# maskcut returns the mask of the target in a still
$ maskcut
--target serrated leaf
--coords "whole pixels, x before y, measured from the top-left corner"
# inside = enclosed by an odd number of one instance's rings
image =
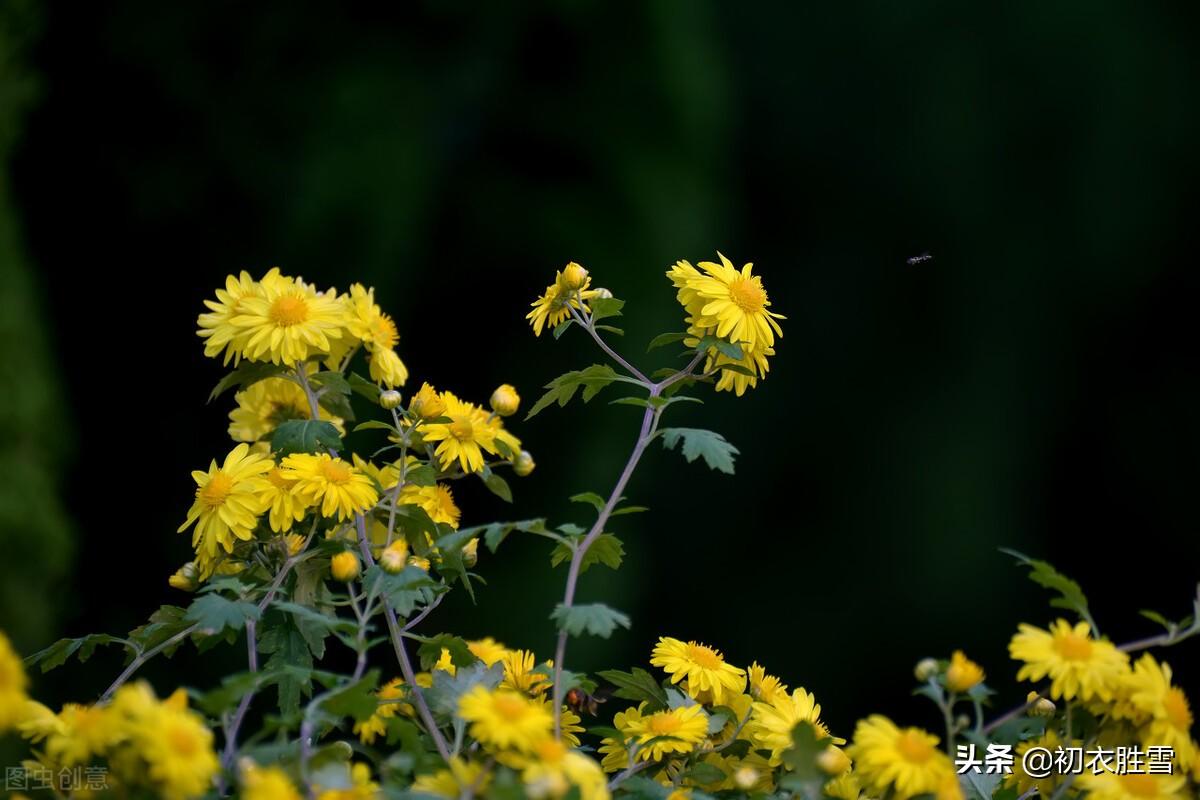
[[[335,426],[327,420],[289,420],[282,423],[276,428],[271,437],[272,451],[280,456],[284,456],[296,453],[317,453],[329,449],[341,450],[343,446],[342,439]]]
[[[555,621],[560,629],[573,636],[581,636],[584,632],[608,639],[617,627],[629,628],[631,623],[628,616],[601,603],[581,604],[568,607],[560,602],[550,616]]]
[[[515,522],[498,522],[466,529],[462,529],[482,537],[485,544],[490,551],[494,553],[506,537],[514,531],[521,531],[543,536],[557,540],[562,538],[547,529],[543,517]]]
[[[222,379],[211,391],[207,402],[211,402],[223,393],[231,388],[244,388],[264,379],[276,376],[288,370],[288,366],[266,362],[255,362],[245,361]]]
[[[420,464],[419,466],[409,467],[405,473],[405,482],[414,486],[423,487],[435,486],[436,482],[436,471],[430,464]]]
[[[332,371],[320,371],[308,377],[311,384],[319,389],[342,394],[347,395],[351,393],[352,387],[345,377],[340,372]]]
[[[740,361],[743,357],[743,351],[741,346],[727,341],[719,337],[707,335],[700,339],[694,349],[697,352],[706,352],[710,349],[716,349],[718,352],[735,361]]]
[[[652,339],[647,348],[647,352],[666,345],[682,341],[690,336],[686,333],[671,332],[657,335]]]
[[[817,764],[817,757],[832,741],[808,721],[801,721],[794,726],[792,732],[792,747],[783,752],[783,761],[800,781],[823,780],[824,776]]]
[[[417,653],[423,670],[428,672],[440,658],[443,648],[449,652],[451,661],[456,667],[469,667],[479,660],[470,650],[467,642],[460,637],[445,633],[441,633],[431,637],[421,637]]]
[[[431,688],[425,690],[428,703],[436,715],[443,718],[453,718],[457,714],[459,697],[477,685],[481,685],[493,690],[503,679],[503,666],[499,661],[489,668],[480,662],[457,670],[454,675],[442,670],[433,671]]]
[[[247,620],[257,620],[260,615],[258,607],[252,603],[241,601],[234,601],[216,594],[207,594],[196,598],[188,608],[185,617],[188,621],[196,623],[204,631],[212,635],[218,634],[225,630],[238,631],[243,629]]]
[[[700,785],[711,784],[724,781],[727,777],[723,770],[712,764],[705,762],[698,762],[687,768],[683,774],[684,779]]]
[[[603,533],[595,539],[584,554],[580,564],[579,574],[583,574],[591,566],[599,563],[615,570],[619,568],[625,555],[621,539],[610,533]],[[573,549],[568,543],[563,542],[556,545],[551,554],[551,566],[553,567],[565,562],[569,562],[573,556]]]
[[[667,707],[667,697],[665,692],[653,676],[643,669],[635,667],[629,673],[618,670],[603,671],[596,673],[597,677],[605,680],[617,687],[613,696],[637,702],[648,701],[651,712]]]
[[[588,301],[593,322],[606,318],[620,316],[622,309],[626,302],[622,300],[614,297],[612,298],[595,298]]]
[[[1052,565],[1047,562],[1031,558],[1015,550],[1000,547],[1001,552],[1008,554],[1030,568],[1029,578],[1034,582],[1058,594],[1050,601],[1052,606],[1076,611],[1084,619],[1091,623],[1091,618],[1087,599],[1078,583],[1057,571]]]
[[[400,573],[390,574],[382,570],[377,564],[367,569],[363,577],[363,585],[370,597],[383,596],[399,617],[408,617],[414,612],[418,604],[426,604],[434,598],[433,588],[438,584],[423,570],[415,566],[406,566]]]
[[[286,716],[298,713],[302,696],[311,696],[312,657],[308,645],[299,629],[291,621],[267,628],[259,640],[259,651],[270,655],[264,670],[278,674],[277,692],[280,711]]]
[[[321,704],[324,710],[338,717],[350,717],[359,722],[364,722],[372,716],[378,708],[378,702],[375,692],[378,686],[379,670],[372,669],[363,678],[343,688],[330,693]]]
[[[192,624],[186,618],[186,608],[170,605],[164,605],[152,613],[147,623],[136,628],[129,633],[129,639],[137,644],[144,651],[151,649],[166,641],[184,630]],[[170,656],[170,648],[163,654]]]
[[[49,646],[25,658],[25,663],[30,666],[39,665],[42,674],[62,665],[74,655],[82,663],[88,660],[97,646],[116,643],[125,644],[120,638],[105,634],[92,634],[83,637],[60,639]]]
[[[734,474],[734,456],[739,453],[738,449],[724,439],[720,434],[703,429],[685,428],[665,428],[661,432],[665,449],[673,449],[677,443],[682,442],[681,452],[689,463],[695,461],[700,456],[711,469],[730,474]]]
[[[381,389],[373,382],[368,380],[357,373],[351,373],[348,377],[347,382],[353,392],[360,395],[374,404],[378,403],[381,392]]]
[[[585,403],[593,398],[597,393],[614,381],[623,381],[640,385],[637,381],[620,376],[609,365],[592,365],[584,369],[565,373],[545,385],[547,392],[541,396],[527,414],[526,421],[557,401],[561,408],[568,403],[582,386],[582,397]]]

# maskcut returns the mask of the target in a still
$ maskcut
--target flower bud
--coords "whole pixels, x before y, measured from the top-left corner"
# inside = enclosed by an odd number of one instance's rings
[[[508,384],[504,384],[495,389],[490,398],[490,404],[495,413],[503,417],[507,417],[516,413],[520,403],[520,398],[514,387]]]
[[[570,262],[564,269],[561,276],[561,286],[569,291],[575,291],[583,288],[586,283],[588,276],[588,271],[579,264],[575,262]]]
[[[412,399],[410,406],[410,411],[417,416],[424,420],[431,420],[440,417],[444,414],[446,407],[444,402],[438,394],[428,383],[424,383]]]
[[[413,555],[408,558],[408,564],[417,567],[423,571],[428,572],[430,568],[430,560],[424,557]]]
[[[192,592],[196,590],[199,584],[197,565],[193,562],[187,562],[176,571],[169,579],[169,584],[174,588],[184,591]]]
[[[347,550],[333,556],[330,563],[332,578],[344,582],[349,582],[358,577],[361,571],[361,565],[358,556],[351,551]]]
[[[971,723],[970,718],[964,714],[960,714],[955,719],[954,723],[956,731],[963,731],[970,727]]]
[[[918,662],[914,669],[914,675],[918,681],[925,682],[938,674],[939,670],[938,662],[932,658],[925,658]]]
[[[400,392],[393,389],[389,389],[381,392],[379,398],[379,405],[386,410],[391,410],[399,407],[402,401],[402,397]]]
[[[734,782],[738,788],[747,791],[754,787],[759,780],[760,776],[759,772],[755,768],[748,766],[742,766],[736,770],[733,776]]]
[[[833,776],[842,775],[851,768],[851,759],[840,749],[833,746],[828,746],[816,758],[817,766],[828,775]]]
[[[464,566],[468,568],[474,567],[478,560],[478,538],[473,538],[462,548],[461,555]]]
[[[1028,706],[1027,715],[1034,717],[1052,717],[1056,712],[1056,705],[1050,700],[1041,696],[1036,692],[1030,692],[1026,698],[1026,702]]]
[[[395,574],[402,571],[407,562],[407,544],[405,540],[399,539],[386,546],[379,559],[379,565],[384,571],[390,574]]]
[[[302,535],[293,533],[283,536],[283,541],[286,546],[289,557],[293,557],[299,554],[304,547],[306,540]]]
[[[611,291],[606,288],[601,287],[594,290],[594,298],[599,299],[612,299],[614,295]]]
[[[961,650],[956,650],[953,654],[946,672],[946,684],[950,691],[957,693],[965,693],[983,681],[985,675],[983,670],[979,665],[967,658]]]
[[[513,469],[515,474],[520,477],[525,477],[532,473],[536,465],[531,454],[525,450],[521,450],[513,460]]]

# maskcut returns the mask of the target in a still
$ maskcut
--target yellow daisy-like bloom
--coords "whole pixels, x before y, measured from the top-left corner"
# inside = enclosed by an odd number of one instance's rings
[[[46,755],[53,763],[68,767],[87,763],[95,756],[103,755],[126,736],[126,731],[119,717],[109,712],[108,707],[65,704],[57,716],[59,724],[46,739],[45,747]]]
[[[707,735],[708,718],[699,704],[690,706],[664,710],[645,715],[643,707],[639,705],[639,718],[626,723],[630,735],[636,738],[638,749],[636,757],[640,761],[652,760],[656,761],[671,753],[689,753],[704,741]]]
[[[438,660],[433,667],[433,671],[443,671],[448,673],[453,676],[457,671],[457,666],[453,663],[451,654],[448,648],[442,647]]]
[[[1014,787],[1021,796],[1036,788],[1038,797],[1050,798],[1062,783],[1067,775],[1052,769],[1048,775],[1035,777],[1029,775],[1024,768],[1024,756],[1030,749],[1039,748],[1054,752],[1065,745],[1055,730],[1048,730],[1043,736],[1016,744],[1012,771],[1003,779],[1006,786]],[[1078,742],[1073,746],[1082,746]]]
[[[295,788],[287,774],[277,766],[260,767],[250,760],[245,758],[240,765],[241,796],[243,800],[301,800],[301,795]]]
[[[379,688],[375,693],[376,698],[380,701],[374,713],[367,720],[355,723],[353,731],[364,744],[371,744],[386,731],[387,721],[399,713],[409,716],[414,715],[411,704],[396,702],[407,697],[407,688],[401,678],[394,678]]]
[[[429,421],[441,417],[445,411],[446,407],[442,397],[429,383],[425,382],[413,397],[410,403],[410,413],[425,421]]]
[[[331,350],[331,341],[342,338],[346,318],[345,307],[333,293],[319,293],[311,286],[293,278],[282,278],[273,281],[260,283],[261,293],[241,298],[239,304],[240,313],[230,319],[230,324],[248,334],[243,347],[243,356],[252,360],[267,360],[279,364],[297,364],[314,355],[325,355]]]
[[[401,504],[418,506],[424,510],[433,522],[446,524],[455,529],[459,526],[461,511],[455,503],[452,492],[448,486],[439,483],[433,486],[419,486],[408,484],[401,489],[399,500]]]
[[[693,321],[696,326],[713,329],[716,335],[735,343],[744,342],[752,347],[761,346],[772,347],[776,336],[783,336],[777,320],[785,317],[769,310],[770,303],[760,277],[752,274],[752,264],[747,263],[739,271],[723,254],[718,253],[721,263],[700,262],[699,267],[708,275],[688,279],[688,288],[695,291],[698,303],[705,303]]]
[[[216,300],[207,300],[203,303],[209,308],[209,312],[200,314],[197,320],[199,336],[205,340],[205,356],[216,357],[224,350],[223,363],[228,364],[231,359],[236,363],[241,359],[243,349],[250,336],[246,330],[232,324],[231,320],[243,313],[242,300],[248,297],[262,296],[262,284],[287,280],[280,276],[278,268],[273,268],[259,281],[255,281],[248,272],[242,271],[238,277],[227,275],[225,288],[216,290]]]
[[[661,637],[652,652],[651,665],[661,667],[671,678],[672,683],[679,683],[685,679],[688,693],[695,698],[711,699],[713,704],[720,705],[728,695],[741,693],[746,684],[746,671],[726,663],[720,651],[693,641],[685,643],[671,637]]]
[[[765,668],[754,661],[748,669],[750,695],[756,700],[771,704],[780,695],[787,696],[787,688],[778,677],[766,673]]]
[[[601,768],[606,772],[616,772],[630,766],[629,759],[629,746],[627,740],[634,736],[634,732],[638,727],[642,718],[641,706],[631,708],[615,713],[612,726],[621,733],[623,738],[619,740],[612,737],[604,737],[598,750],[602,755]]]
[[[261,499],[268,507],[268,522],[273,531],[284,533],[290,531],[294,523],[303,519],[309,506],[305,498],[292,491],[296,484],[296,480],[285,476],[279,467],[273,467],[265,476],[267,485],[260,494]]]
[[[460,757],[454,757],[450,763],[450,769],[444,769],[434,773],[417,776],[411,787],[412,793],[430,795],[451,800],[458,800],[468,787],[473,787],[476,794],[482,795],[489,786],[491,778],[490,774],[481,775],[483,768],[481,764],[463,761]]]
[[[742,345],[742,358],[734,359],[713,349],[708,353],[705,364],[705,373],[720,369],[714,391],[732,391],[740,398],[748,389],[756,387],[759,380],[765,378],[769,368],[768,357],[776,355],[774,349],[766,346],[751,346]],[[750,373],[719,368],[729,365],[740,367]],[[685,340],[686,345],[692,340]]]
[[[197,554],[202,576],[206,578],[211,572],[220,547],[227,553],[232,552],[235,539],[251,540],[259,516],[268,508],[261,495],[270,485],[264,476],[273,469],[273,463],[266,456],[250,452],[249,446],[243,443],[235,447],[220,466],[213,459],[207,472],[193,471],[192,476],[197,485],[195,500],[178,532],[182,532],[195,523],[192,542]]]
[[[1169,664],[1157,662],[1148,652],[1135,663],[1131,672],[1124,680],[1128,693],[1129,703],[1149,717],[1149,722],[1142,727],[1142,741],[1148,745],[1165,745],[1173,747],[1177,760],[1185,769],[1191,765],[1197,754],[1190,732],[1193,721],[1193,715],[1186,695],[1179,687],[1172,685],[1172,672]]]
[[[486,746],[502,749],[510,748],[529,753],[537,742],[549,736],[553,725],[553,718],[544,705],[510,689],[498,689],[493,692],[482,686],[476,686],[461,697],[459,703],[459,716],[470,724],[469,734]]]
[[[938,749],[938,738],[920,729],[911,727],[902,730],[883,715],[873,715],[857,724],[849,754],[855,763],[855,774],[867,789],[881,795],[891,789],[896,800],[906,800],[916,795],[941,792],[946,778],[955,779],[954,768],[948,757]]]
[[[134,724],[132,737],[137,751],[146,762],[149,776],[157,784],[160,795],[168,800],[183,800],[204,794],[210,787],[213,778],[221,767],[212,746],[213,735],[200,717],[187,709],[187,698],[183,690],[178,690]]]
[[[319,505],[322,516],[333,517],[336,513],[338,520],[345,520],[359,513],[363,513],[375,506],[379,498],[375,487],[367,476],[342,459],[333,457],[326,453],[317,454],[297,453],[284,458],[280,471],[283,477],[296,482],[293,491],[311,505]]]
[[[572,289],[565,285],[563,271],[557,271],[554,283],[547,287],[544,294],[531,304],[533,310],[526,315],[536,336],[540,336],[543,328],[553,329],[570,317],[570,308],[590,312],[586,302],[599,294],[598,290],[590,290],[591,276],[584,278],[578,289]]]
[[[27,699],[26,690],[28,679],[21,659],[12,647],[10,642],[3,632],[0,632],[0,735],[24,718]]]
[[[346,325],[351,334],[370,349],[393,349],[399,340],[397,328],[392,318],[375,303],[373,288],[367,289],[360,282],[349,286],[349,293],[343,298],[348,310]]]
[[[537,743],[521,771],[521,778],[530,797],[545,798],[561,798],[573,787],[578,788],[580,800],[609,800],[610,795],[604,773],[596,762],[584,755],[568,748],[561,742],[550,738]]]
[[[1077,780],[1078,787],[1087,792],[1087,800],[1190,800],[1194,797],[1188,790],[1186,777],[1181,774],[1158,774],[1136,773],[1118,774],[1105,771],[1098,775],[1086,771]]]
[[[504,672],[504,678],[500,686],[531,695],[539,695],[543,693],[550,687],[551,681],[549,676],[543,672],[535,671],[536,657],[532,651],[524,650],[514,650],[507,653],[502,659]]]
[[[967,658],[961,650],[956,650],[952,655],[945,677],[947,686],[952,692],[961,693],[966,692],[983,681],[985,677],[983,669],[976,663]]]
[[[772,702],[755,702],[747,729],[747,733],[758,749],[771,750],[771,761],[773,765],[781,762],[782,752],[792,746],[792,730],[799,722],[807,722],[813,725],[822,739],[831,735],[820,718],[821,708],[813,695],[802,688],[797,688],[791,694],[779,693]],[[834,744],[845,744],[845,739],[833,738]]]
[[[408,378],[408,368],[393,350],[379,348],[372,352],[369,361],[369,372],[371,379],[389,389],[404,385]]]
[[[507,647],[490,637],[486,637],[482,639],[467,642],[469,651],[482,661],[486,667],[490,667],[505,658],[509,651]]]
[[[462,401],[450,392],[446,391],[440,395],[444,405],[444,415],[450,419],[449,423],[430,424],[421,429],[422,438],[427,442],[439,442],[434,453],[440,460],[442,469],[447,469],[457,461],[464,472],[471,473],[480,471],[484,465],[484,451],[493,454],[497,453],[495,442],[495,428],[489,423],[488,414],[476,405]]]
[[[688,314],[687,323],[692,324],[702,316],[701,312],[707,301],[699,295],[693,284],[705,278],[689,261],[680,260],[665,273],[677,290],[677,300]]]
[[[272,377],[258,381],[235,395],[237,407],[230,412],[229,434],[232,440],[251,443],[266,439],[281,423],[291,420],[306,420],[310,418],[311,412],[307,397],[301,387],[289,378]],[[320,419],[330,422],[343,432],[343,420],[320,408]]]
[[[826,797],[838,800],[858,800],[861,796],[861,785],[858,779],[854,774],[850,773],[838,777],[829,781],[824,785],[823,790]]]
[[[1009,645],[1009,652],[1012,658],[1025,662],[1017,674],[1018,680],[1040,681],[1048,675],[1051,679],[1050,697],[1056,700],[1062,698],[1069,700],[1078,697],[1085,701],[1095,697],[1106,701],[1111,699],[1121,677],[1128,665],[1128,656],[1106,640],[1091,638],[1089,624],[1081,621],[1072,627],[1065,619],[1057,619],[1047,631],[1023,623]]]
[[[356,468],[374,479],[385,492],[395,487],[400,478],[400,471],[398,463],[388,463],[380,467],[369,461],[362,458],[357,454],[352,454],[353,463]]]

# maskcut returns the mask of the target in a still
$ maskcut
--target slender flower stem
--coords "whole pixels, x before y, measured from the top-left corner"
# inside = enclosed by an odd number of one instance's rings
[[[193,624],[152,648],[136,656],[135,658],[104,692],[98,702],[103,703],[109,700],[115,691],[122,685],[146,662],[164,650],[179,642],[197,630],[199,625]]]
[[[580,310],[569,307],[570,312],[578,324],[585,329],[603,351],[631,375],[643,384],[652,385],[651,381],[640,371],[612,349],[599,334],[595,327],[594,321],[589,317],[585,317]]]
[[[231,767],[237,748],[237,735],[254,695],[255,690],[251,689],[244,694],[239,704],[232,720],[226,728],[225,744],[221,761],[223,769],[227,770]],[[258,673],[258,656],[256,638],[257,624],[255,620],[247,620],[245,624],[247,639],[248,671],[252,673]]]

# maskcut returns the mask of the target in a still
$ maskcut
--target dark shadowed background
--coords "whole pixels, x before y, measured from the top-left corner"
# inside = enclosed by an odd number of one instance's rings
[[[615,522],[629,555],[620,572],[584,576],[582,599],[605,599],[633,616],[634,629],[572,647],[572,669],[645,664],[656,635],[701,639],[816,692],[836,733],[872,710],[932,727],[936,710],[907,695],[914,661],[964,647],[1016,701],[1005,644],[1019,621],[1048,623],[1047,593],[1026,582],[1000,545],[1049,559],[1084,583],[1104,631],[1119,641],[1154,632],[1138,608],[1185,615],[1200,575],[1196,498],[1200,387],[1196,325],[1197,66],[1196,4],[884,2],[766,6],[703,2],[482,4],[396,3],[388,11],[288,3],[14,3],[5,14],[3,136],[8,161],[0,214],[5,279],[0,363],[5,379],[0,623],[27,653],[58,635],[129,630],[161,602],[184,602],[165,580],[189,555],[189,536],[175,533],[193,497],[189,471],[224,453],[229,397],[203,405],[222,368],[203,357],[194,318],[226,273],[278,266],[327,286],[367,281],[401,328],[399,351],[414,375],[482,402],[498,382],[513,382],[530,405],[548,379],[599,358],[580,336],[534,339],[522,315],[565,262],[577,259],[627,303],[621,351],[651,368],[672,362],[669,351],[644,352],[651,335],[679,328],[681,313],[663,272],[676,258],[753,260],[786,327],[769,379],[753,392],[675,411],[677,423],[719,429],[742,450],[734,478],[652,448],[627,494],[653,510]],[[533,516],[587,522],[567,495],[610,488],[637,430],[638,410],[594,400],[514,426],[540,465],[509,507],[471,485],[458,490],[466,524]],[[498,639],[548,655],[564,570],[550,571],[544,544],[514,539],[479,565],[489,583],[475,607],[457,594],[424,627]],[[146,670],[159,684],[208,686],[243,656],[236,647],[199,660],[190,651]],[[120,666],[112,653],[38,680],[51,699],[88,699],[105,686]],[[1194,694],[1200,688],[1197,646],[1168,653]]]

